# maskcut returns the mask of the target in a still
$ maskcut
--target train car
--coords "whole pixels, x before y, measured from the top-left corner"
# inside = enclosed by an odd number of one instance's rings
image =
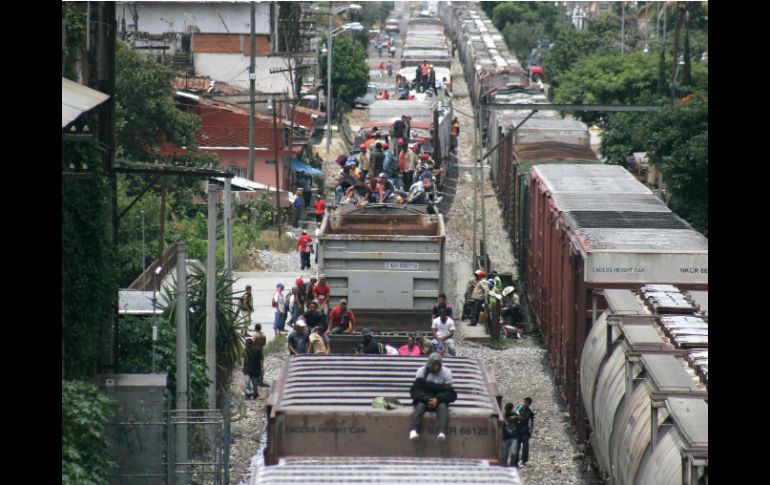
[[[409,392],[417,370],[426,363],[426,357],[381,356],[300,355],[288,359],[268,398],[268,442],[265,452],[265,464],[273,465],[283,458],[312,457],[399,457],[485,460],[492,464],[500,464],[502,459],[502,427],[501,398],[493,374],[485,364],[467,358],[451,357],[444,359],[444,365],[452,371],[458,399],[449,406],[449,427],[445,441],[439,442],[434,435],[435,416],[432,412],[425,415],[419,441],[408,440],[411,409]],[[403,407],[388,409],[373,407],[372,400],[378,397],[390,397],[398,400]]]
[[[603,476],[611,483],[621,485],[644,483],[687,485],[708,483],[708,338],[707,307],[702,307],[702,292],[684,292],[671,285],[646,285],[636,289],[601,289],[607,307],[593,325],[584,346],[580,363],[580,386],[585,414],[591,426],[590,441]]]
[[[534,164],[596,164],[600,163],[590,146],[590,135],[587,126],[579,121],[562,119],[555,111],[541,111],[524,121],[530,112],[518,110],[490,110],[490,117],[486,148],[493,153],[489,156],[490,173],[497,192],[499,203],[503,212],[503,220],[512,242],[514,254],[521,269],[526,266],[526,255],[523,249],[523,244],[527,230],[526,221],[527,175]],[[505,99],[510,95],[498,96]],[[498,150],[491,150],[499,144]]]
[[[350,308],[357,312],[367,311],[375,317],[392,320],[388,313],[410,311],[422,316],[426,310],[430,310],[444,287],[445,229],[442,214],[428,214],[423,206],[386,204],[361,208],[353,206],[341,206],[324,217],[319,235],[318,264],[320,273],[327,274],[332,293],[330,304],[334,306],[343,298],[347,298]]]
[[[486,484],[493,485],[522,485],[522,481],[517,468],[492,466],[487,460],[411,458],[363,457],[350,458],[343,456],[327,458],[289,458],[281,459],[276,466],[264,467],[259,468],[250,480],[249,485],[263,485],[306,484],[317,483],[322,476],[324,483],[366,484],[373,483],[400,485],[407,483],[414,483],[444,485]]]
[[[685,289],[708,290],[708,241],[676,215],[623,168],[618,166],[565,164],[561,165],[534,165],[530,171],[527,205],[526,265],[520,269],[531,309],[540,327],[562,396],[567,402],[579,440],[587,437],[579,398],[579,360],[591,323],[591,315],[605,305],[594,291],[598,288],[629,288],[652,281],[678,285]]]

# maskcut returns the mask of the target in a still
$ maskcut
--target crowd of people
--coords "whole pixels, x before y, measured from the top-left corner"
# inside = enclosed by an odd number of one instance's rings
[[[432,158],[433,148],[426,137],[421,137],[413,143],[409,143],[411,132],[411,116],[404,115],[393,123],[388,132],[384,134],[376,127],[365,133],[365,140],[358,146],[358,150],[347,155],[340,155],[336,161],[340,167],[335,186],[335,205],[354,204],[360,206],[375,203],[428,204],[429,212],[433,212],[433,205],[441,200],[436,187],[437,177],[443,170]]]
[[[466,285],[463,315],[470,320],[470,326],[477,326],[483,310],[485,318],[489,318],[496,310],[500,317],[500,333],[507,338],[516,339],[525,339],[526,326],[521,309],[520,300],[513,286],[504,287],[501,279],[496,270],[491,270],[488,278],[483,270],[476,270],[470,277]]]

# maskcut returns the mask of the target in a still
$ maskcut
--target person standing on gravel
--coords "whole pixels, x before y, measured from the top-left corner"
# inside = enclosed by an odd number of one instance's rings
[[[251,323],[251,314],[254,310],[253,305],[253,297],[251,291],[251,286],[247,285],[244,293],[241,298],[240,304],[240,308],[242,316],[242,323],[241,334],[246,335],[248,328]]]
[[[475,278],[476,278],[471,295],[471,299],[473,300],[473,312],[471,316],[471,326],[477,326],[481,310],[487,298],[489,287],[486,277],[486,273],[483,271],[478,271],[474,273]]]
[[[503,447],[504,452],[503,455],[503,466],[511,466],[511,453],[512,447],[517,435],[516,432],[516,423],[512,418],[514,414],[513,410],[514,406],[512,402],[506,403],[504,408]]]
[[[293,327],[298,318],[304,311],[304,282],[301,276],[295,280],[295,285],[291,288],[290,305],[290,309],[292,316],[289,322],[289,324]]]
[[[531,409],[532,399],[528,396],[523,402],[517,405],[514,410],[514,415],[511,419],[516,422],[516,435],[513,445],[513,451],[512,466],[519,467],[519,454],[521,450],[521,467],[526,466],[529,460],[529,440],[532,434],[534,425],[534,414]]]

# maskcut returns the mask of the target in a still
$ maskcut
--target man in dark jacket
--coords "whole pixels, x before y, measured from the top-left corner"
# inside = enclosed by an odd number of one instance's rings
[[[375,149],[371,151],[370,156],[370,161],[372,168],[371,168],[373,176],[376,176],[383,171],[385,156],[382,150],[382,142],[376,142]]]
[[[532,399],[528,396],[522,404],[517,405],[514,410],[514,414],[511,418],[516,424],[516,434],[512,448],[513,452],[512,463],[512,467],[519,467],[519,453],[522,452],[521,459],[521,467],[526,466],[529,460],[529,441],[534,429],[534,414],[531,409]]]
[[[448,405],[457,399],[457,395],[452,386],[452,372],[443,366],[441,355],[435,352],[430,355],[426,364],[418,369],[415,380],[410,390],[410,394],[413,399],[414,409],[411,418],[409,440],[418,440],[424,412],[429,411],[437,412],[437,438],[440,442],[445,440],[449,414]]]
[[[361,343],[357,346],[356,355],[370,354],[381,354],[383,353],[381,348],[377,341],[372,338],[373,332],[369,329],[365,327],[362,331],[362,335],[363,339]]]
[[[246,375],[246,384],[245,395],[246,399],[255,399],[259,397],[258,393],[259,381],[261,377],[262,369],[262,355],[261,350],[256,349],[252,338],[245,338],[245,347],[243,373]]]

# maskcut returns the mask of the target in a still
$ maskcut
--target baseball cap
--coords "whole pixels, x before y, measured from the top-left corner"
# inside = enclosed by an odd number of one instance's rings
[[[307,233],[306,229],[302,229],[301,232],[303,234],[307,234]]]
[[[340,304],[346,304],[347,306],[347,302],[348,303],[346,299],[341,299],[340,302]]]

